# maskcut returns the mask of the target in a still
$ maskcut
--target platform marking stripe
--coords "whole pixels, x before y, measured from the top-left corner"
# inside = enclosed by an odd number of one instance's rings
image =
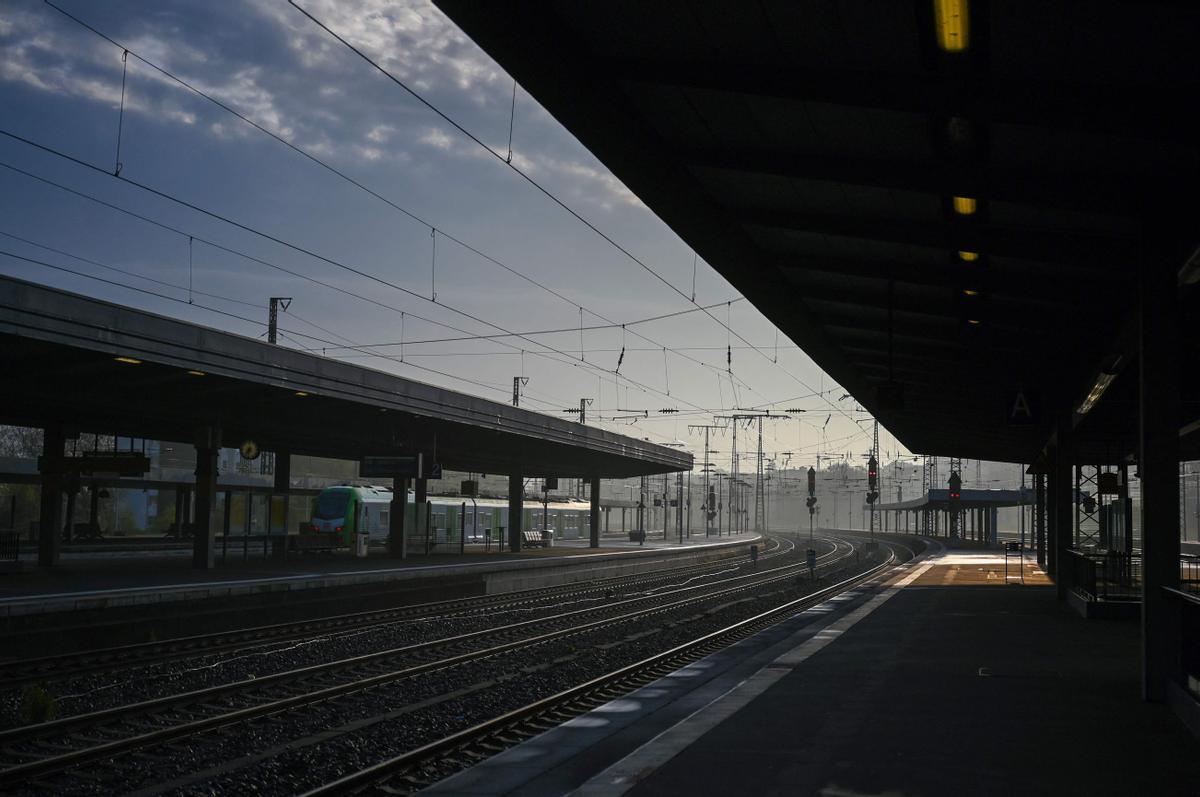
[[[593,777],[571,793],[580,797],[616,797],[627,792],[720,723],[740,710],[806,660],[829,644],[931,568],[935,562],[931,561],[923,564],[849,614],[830,623],[800,645],[782,654],[745,680]]]

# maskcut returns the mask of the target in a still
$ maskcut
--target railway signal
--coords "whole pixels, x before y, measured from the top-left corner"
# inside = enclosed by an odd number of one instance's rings
[[[811,467],[808,469],[807,478],[808,496],[806,502],[810,517],[810,543],[813,537],[813,531],[814,517],[817,500],[815,493],[816,491],[816,473],[815,468]]]
[[[949,500],[958,502],[961,498],[961,478],[958,472],[952,472],[948,480],[949,496]]]

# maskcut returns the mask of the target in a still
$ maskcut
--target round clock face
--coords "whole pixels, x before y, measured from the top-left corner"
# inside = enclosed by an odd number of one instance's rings
[[[259,454],[259,448],[256,442],[252,440],[245,440],[240,447],[240,452],[243,458],[249,460],[253,460],[257,458]]]

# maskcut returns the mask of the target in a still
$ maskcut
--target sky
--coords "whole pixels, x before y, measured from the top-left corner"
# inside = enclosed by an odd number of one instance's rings
[[[527,377],[521,406],[561,417],[588,398],[587,423],[624,434],[683,446],[703,459],[703,434],[688,428],[742,408],[769,409],[787,416],[764,424],[764,448],[779,466],[809,466],[820,456],[862,461],[871,445],[869,416],[651,211],[518,85],[500,67],[430,3],[419,0],[298,0],[302,6],[477,139],[482,146],[372,67],[283,0],[53,2],[117,44],[113,44],[40,0],[0,2],[0,132],[0,207],[0,273],[246,335],[264,338],[268,296],[292,297],[280,323],[280,343],[495,400],[511,401],[513,376]],[[511,128],[511,163],[645,264],[644,269],[508,167]],[[712,461],[728,468],[728,428],[711,433]],[[883,460],[909,453],[881,428]],[[748,348],[689,300],[689,296],[754,345]],[[223,109],[170,76],[226,105]]]

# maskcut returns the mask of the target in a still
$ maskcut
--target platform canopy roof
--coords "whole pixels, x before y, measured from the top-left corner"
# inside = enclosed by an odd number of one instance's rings
[[[1019,489],[961,489],[959,498],[952,505],[948,489],[931,489],[915,498],[897,502],[881,503],[877,506],[880,511],[913,510],[928,508],[935,509],[947,509],[953,506],[959,509],[1000,508],[1033,505],[1035,496],[1032,487]]]
[[[61,422],[69,429],[193,443],[200,428],[219,425],[224,446],[236,447],[249,438],[266,450],[344,458],[424,453],[446,468],[487,473],[518,473],[528,476],[581,476],[624,477],[691,469],[690,453],[344,362],[6,277],[0,279],[0,422],[34,426]]]
[[[1136,425],[1136,300],[1139,269],[1180,270],[1198,246],[1199,165],[1200,3],[1168,2],[1006,0],[993,2],[833,0],[543,2],[434,0],[660,217],[915,452],[1020,462],[1032,461],[1051,435],[1050,405],[1076,407],[1105,368],[1122,375],[1089,417],[1075,416],[1081,460],[1113,462],[1132,451]],[[1196,368],[1184,368],[1185,422],[1200,416]],[[1196,297],[1187,294],[1183,329],[1195,328]],[[1195,364],[1198,336],[1185,335],[1181,353]]]

